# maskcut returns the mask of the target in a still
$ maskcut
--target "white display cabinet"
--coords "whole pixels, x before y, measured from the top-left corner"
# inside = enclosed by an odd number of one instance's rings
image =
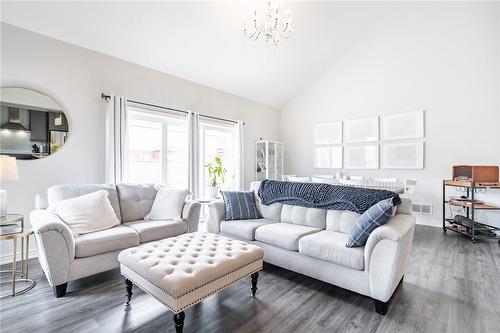
[[[283,167],[284,153],[283,144],[279,142],[270,141],[266,140],[256,141],[256,161],[255,165],[256,175],[256,180],[260,181],[266,179],[281,180],[283,172]]]

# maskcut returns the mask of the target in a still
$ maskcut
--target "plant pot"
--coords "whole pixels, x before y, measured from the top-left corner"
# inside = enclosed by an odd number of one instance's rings
[[[209,198],[216,199],[218,197],[218,193],[219,191],[218,187],[209,187],[208,190],[208,194]]]

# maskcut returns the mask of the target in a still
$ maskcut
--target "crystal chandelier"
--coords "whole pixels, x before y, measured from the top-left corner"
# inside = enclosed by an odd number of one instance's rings
[[[291,25],[292,20],[289,9],[285,10],[280,2],[272,1],[267,2],[267,8],[261,12],[254,10],[253,16],[249,25],[246,18],[243,22],[243,29],[245,36],[252,40],[257,40],[262,35],[265,37],[266,41],[272,40],[277,47],[280,40],[288,38],[293,30],[292,23]]]

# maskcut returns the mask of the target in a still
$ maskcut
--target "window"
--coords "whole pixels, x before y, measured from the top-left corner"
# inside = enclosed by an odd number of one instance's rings
[[[216,156],[221,156],[223,165],[227,172],[225,178],[224,184],[217,185],[221,189],[235,189],[236,137],[236,131],[234,123],[218,121],[205,117],[200,117],[199,125],[200,151],[200,167],[200,182],[199,180],[200,187],[199,192],[200,196],[208,196],[210,184],[207,168],[203,167],[208,163],[213,161]]]
[[[185,116],[172,115],[165,112],[157,112],[129,105],[128,110],[129,114],[128,125],[128,145],[129,149],[128,156],[127,181],[134,183],[153,183],[162,184],[176,188],[188,188],[188,156],[186,120]]]

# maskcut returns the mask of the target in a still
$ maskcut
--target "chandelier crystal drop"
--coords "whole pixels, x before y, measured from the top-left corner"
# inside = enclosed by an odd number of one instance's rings
[[[256,40],[263,35],[268,43],[271,39],[277,47],[277,44],[283,39],[289,38],[293,31],[292,20],[289,9],[284,9],[281,2],[273,1],[269,1],[265,10],[261,11],[255,10],[251,19],[250,22],[246,19],[243,20],[243,29],[245,36],[252,40]]]

